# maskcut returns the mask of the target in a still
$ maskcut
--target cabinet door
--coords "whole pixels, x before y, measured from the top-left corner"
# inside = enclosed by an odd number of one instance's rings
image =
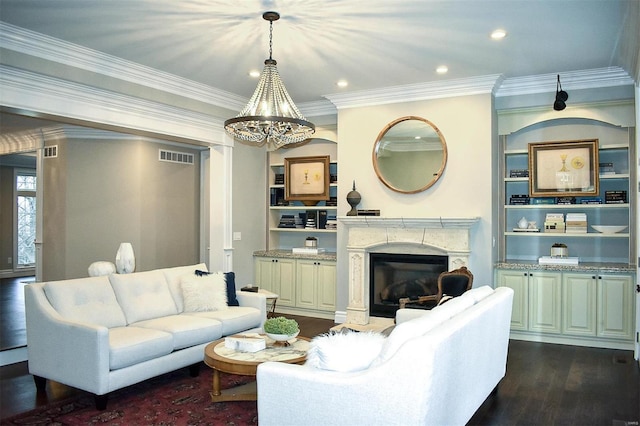
[[[514,296],[512,309],[511,330],[528,330],[528,272],[519,270],[498,270],[497,275],[497,285],[511,288],[514,292]]]
[[[591,274],[575,273],[563,273],[563,333],[573,335],[592,336],[596,335],[596,297],[597,283],[596,276]]]
[[[552,333],[561,333],[561,300],[562,290],[560,273],[537,272],[529,273],[529,330],[534,331]]]
[[[310,260],[297,260],[296,277],[296,303],[298,307],[311,308],[316,308],[317,271],[317,262]]]
[[[288,306],[295,306],[296,297],[295,280],[296,276],[295,269],[295,260],[292,259],[278,258],[275,263],[276,267],[274,281],[278,283],[279,292],[276,292],[279,296],[277,300],[277,305]]]
[[[317,280],[317,309],[335,311],[336,280],[336,266],[335,262],[320,261],[317,266],[318,275]]]
[[[274,280],[273,281],[275,259],[271,258],[261,257],[256,257],[254,262],[255,266],[255,285],[259,287],[277,294],[279,294],[279,286],[276,286]]]
[[[631,276],[619,275],[601,275],[597,281],[598,291],[598,309],[597,334],[602,337],[613,338],[628,340],[633,340],[633,302],[634,298],[633,289],[633,284]]]

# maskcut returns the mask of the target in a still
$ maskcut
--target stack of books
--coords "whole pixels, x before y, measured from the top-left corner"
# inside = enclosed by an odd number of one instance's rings
[[[296,220],[294,215],[285,214],[281,215],[281,216],[278,228],[296,228]]]
[[[605,191],[605,204],[622,204],[627,203],[627,191],[623,190],[618,190],[614,191]]]
[[[283,185],[284,183],[284,174],[275,174],[274,180],[274,184],[279,185],[279,184]]]
[[[566,196],[564,197],[557,197],[556,202],[556,204],[561,205],[577,204],[576,203],[576,197],[571,196],[571,197]]]
[[[327,216],[326,229],[331,230],[336,230],[337,228],[337,218],[335,215]]]
[[[599,163],[599,174],[602,175],[615,175],[615,171],[614,166],[612,162],[606,162],[602,163]]]
[[[587,218],[586,213],[567,213],[565,220],[565,233],[587,233]]]
[[[529,177],[529,170],[527,169],[512,169],[511,171],[510,169],[510,173],[509,177],[513,178],[516,177]]]
[[[600,197],[583,197],[580,201],[581,204],[602,204],[602,198]]]
[[[530,198],[528,194],[515,194],[510,197],[509,202],[510,205],[528,205],[530,202]]]
[[[545,219],[544,228],[545,232],[554,233],[565,233],[565,229],[564,214],[562,213],[547,213]]]

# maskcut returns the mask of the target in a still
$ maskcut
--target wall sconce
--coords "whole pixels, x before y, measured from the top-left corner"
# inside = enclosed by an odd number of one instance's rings
[[[560,81],[560,77],[558,73],[557,80],[557,85],[556,96],[555,101],[553,106],[554,110],[559,111],[563,111],[566,107],[566,102],[568,98],[568,93],[563,90]]]

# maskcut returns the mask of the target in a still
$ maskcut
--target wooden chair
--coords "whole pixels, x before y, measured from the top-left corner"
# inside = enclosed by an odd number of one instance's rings
[[[403,298],[399,299],[400,309],[409,308],[430,309],[436,306],[442,302],[443,298],[455,297],[459,296],[471,288],[473,283],[473,274],[464,266],[451,271],[441,273],[438,278],[438,293],[434,295],[421,296],[417,299]]]

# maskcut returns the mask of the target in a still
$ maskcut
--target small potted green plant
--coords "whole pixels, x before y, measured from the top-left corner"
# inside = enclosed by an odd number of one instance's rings
[[[263,328],[268,337],[278,342],[285,342],[296,337],[299,332],[299,326],[297,321],[283,317],[269,318],[265,322]]]

